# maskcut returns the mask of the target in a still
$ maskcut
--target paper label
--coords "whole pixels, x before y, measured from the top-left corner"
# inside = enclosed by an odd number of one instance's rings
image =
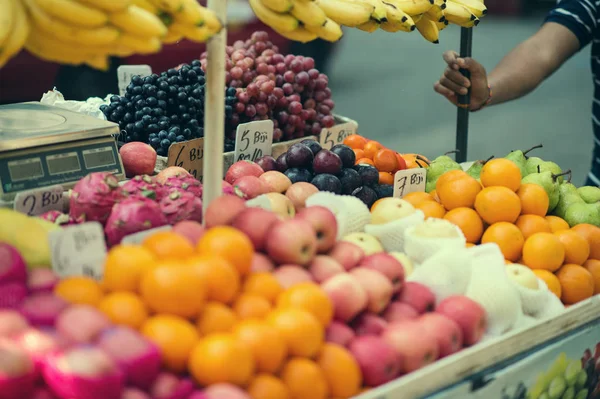
[[[148,65],[124,65],[118,67],[117,71],[118,83],[121,97],[125,95],[127,86],[131,83],[131,78],[135,75],[139,75],[143,78],[152,74],[152,68]]]
[[[257,121],[241,124],[237,127],[236,136],[236,140],[234,156],[234,162],[242,160],[255,161],[264,156],[272,154],[272,146],[274,125],[272,120],[265,120],[263,121]]]
[[[63,278],[71,276],[85,276],[93,278],[97,280],[101,280],[103,275],[105,258],[107,253],[103,229],[101,224],[97,222],[89,222],[78,225],[70,226],[49,233],[49,241],[52,258],[52,267],[59,277]]]
[[[320,143],[322,148],[330,150],[333,146],[338,144],[342,144],[346,137],[357,133],[357,125],[351,121],[346,123],[340,124],[328,129],[322,129],[320,136]]]
[[[194,139],[184,142],[171,144],[168,151],[167,166],[177,166],[185,169],[198,180],[202,181],[203,172],[204,138],[197,138],[199,139]]]
[[[14,210],[32,216],[38,216],[46,212],[54,210],[63,212],[64,208],[64,197],[63,199],[64,188],[60,185],[56,185],[47,187],[21,192],[16,194],[13,206]]]
[[[397,171],[394,177],[394,190],[393,197],[401,198],[409,193],[414,192],[425,192],[426,182],[426,169],[421,168],[410,169]]]
[[[151,229],[136,233],[126,236],[122,239],[121,244],[129,244],[134,245],[141,244],[145,238],[157,232],[164,231],[168,231],[172,229],[172,226],[164,226]]]

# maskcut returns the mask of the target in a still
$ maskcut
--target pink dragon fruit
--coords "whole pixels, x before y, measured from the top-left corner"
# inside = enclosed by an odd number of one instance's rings
[[[147,175],[139,175],[129,180],[124,184],[122,186],[122,190],[130,197],[134,197],[138,198],[140,197],[153,199],[160,201],[163,197],[167,195],[167,191],[166,187],[156,181],[151,177]]]
[[[178,176],[170,177],[165,183],[164,185],[170,193],[174,190],[193,193],[197,198],[202,198],[203,188],[202,183],[192,176],[189,175],[180,177]]]
[[[113,205],[125,198],[125,194],[119,185],[118,179],[113,174],[106,172],[97,172],[89,174],[78,182],[74,187],[70,196],[70,216],[74,219],[82,218],[86,221],[97,221],[101,223],[105,223],[111,212]]]
[[[160,207],[169,224],[173,225],[178,222],[185,220],[191,220],[199,222],[202,222],[202,200],[190,192],[185,192],[174,190],[166,197],[160,201]]]
[[[114,205],[106,224],[105,228],[108,244],[112,246],[120,243],[123,238],[128,235],[153,228],[160,227],[168,224],[168,220],[162,212],[158,203],[147,198],[135,197],[133,198],[128,198]]]
[[[60,225],[68,224],[69,220],[70,220],[69,215],[68,215],[56,210],[52,210],[44,213],[38,216],[38,217],[53,223]]]

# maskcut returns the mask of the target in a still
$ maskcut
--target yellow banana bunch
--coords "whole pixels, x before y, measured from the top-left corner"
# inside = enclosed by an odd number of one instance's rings
[[[456,2],[450,0],[446,3],[446,7],[444,10],[444,15],[446,20],[450,23],[464,27],[468,28],[475,26],[479,23],[479,18],[468,8]]]
[[[434,3],[432,7],[426,13],[430,19],[439,23],[440,22],[444,22],[445,18],[444,11],[446,7],[446,0],[434,0]]]
[[[413,16],[425,13],[433,7],[434,1],[432,0],[386,0],[384,1],[390,4],[401,10],[407,14],[412,17]]]
[[[30,29],[30,25],[27,16],[26,11],[21,2],[3,2],[0,6],[0,69],[14,56],[22,49],[29,35]]]
[[[375,11],[375,6],[370,2],[366,0],[315,0],[315,3],[324,11],[328,18],[334,21],[338,24],[350,27],[356,27],[368,22]]]
[[[416,28],[421,35],[427,40],[435,44],[439,43],[439,34],[438,21],[434,21],[434,20],[430,18],[428,14],[424,14],[416,23]]]
[[[460,5],[466,8],[474,15],[478,18],[481,18],[487,14],[487,9],[483,2],[479,0],[453,0],[453,3]]]
[[[401,9],[386,0],[384,0],[384,5],[386,6],[387,16],[387,21],[381,24],[381,29],[388,32],[394,33],[400,31],[409,32],[413,31],[416,27],[414,21],[410,15],[409,15]]]

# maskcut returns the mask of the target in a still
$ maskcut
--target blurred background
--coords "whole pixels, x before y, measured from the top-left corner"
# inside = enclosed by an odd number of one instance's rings
[[[326,43],[313,43],[306,46],[289,43],[271,32],[271,37],[283,53],[289,52],[316,57],[318,67],[329,75],[336,113],[356,120],[359,124],[359,132],[401,152],[419,152],[432,158],[455,148],[456,108],[434,92],[432,87],[443,71],[442,53],[447,50],[458,50],[460,29],[454,25],[442,32],[440,45],[430,44],[417,34],[392,34],[381,31],[372,34],[349,28],[341,41],[332,46]],[[515,149],[525,149],[541,143],[545,146],[534,155],[556,161],[565,169],[572,169],[574,183],[582,184],[590,166],[593,138],[591,121],[592,79],[590,69],[590,50],[589,46],[574,57],[532,94],[520,100],[471,114],[468,159],[485,159],[492,155],[500,157]],[[86,68],[63,67],[40,61],[23,52],[0,71],[0,103],[39,100],[44,92],[56,86],[69,99],[84,99],[91,96],[102,96],[117,91],[116,68],[119,64],[150,64],[157,73],[198,56],[203,46],[183,42],[167,47],[159,55],[116,60],[110,72],[102,73]],[[512,48],[535,32],[542,23],[546,12],[553,6],[553,2],[540,0],[487,0],[489,14],[473,32],[473,56],[489,70]],[[236,22],[230,33],[230,41],[248,38],[253,31],[266,28],[254,19],[243,0],[230,7],[232,19]]]

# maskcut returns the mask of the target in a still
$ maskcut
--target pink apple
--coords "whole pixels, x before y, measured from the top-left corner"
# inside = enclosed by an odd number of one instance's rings
[[[310,223],[301,219],[291,219],[274,223],[266,235],[266,251],[269,257],[279,264],[291,263],[303,266],[308,265],[315,256],[317,248],[317,240],[315,232]]]
[[[357,336],[372,335],[378,336],[384,331],[388,324],[387,321],[375,314],[366,312],[357,317],[352,323],[352,326]]]
[[[343,323],[338,321],[334,321],[329,324],[326,330],[326,341],[337,344],[342,346],[347,347],[349,344],[356,336],[354,332],[350,327]]]
[[[119,150],[119,154],[121,158],[126,175],[129,178],[139,175],[150,175],[154,174],[155,164],[156,166],[157,155],[156,151],[150,145],[140,142],[131,142],[123,145]]]
[[[186,220],[177,223],[173,227],[172,231],[179,234],[188,239],[190,243],[195,246],[198,242],[205,232],[205,228],[203,227],[201,223],[194,221]]]
[[[152,399],[149,395],[142,391],[138,389],[134,388],[126,388],[123,392],[121,398],[122,399]]]
[[[389,279],[393,286],[393,292],[396,293],[400,291],[404,283],[405,275],[405,271],[402,265],[398,260],[388,253],[383,252],[370,255],[363,258],[359,265],[359,266],[378,271]]]
[[[248,199],[252,199],[258,196],[270,192],[269,187],[259,178],[255,176],[244,176],[239,178],[235,181],[234,186],[244,193],[244,194]]]
[[[312,195],[319,192],[318,188],[310,183],[304,182],[298,182],[291,185],[287,190],[285,194],[291,201],[295,207],[296,211],[300,211],[302,209],[306,206],[306,200]]]
[[[282,194],[273,192],[273,193],[264,194],[269,202],[270,210],[280,217],[282,219],[289,219],[294,217],[296,213],[294,206],[289,198]]]
[[[311,224],[317,235],[317,249],[318,253],[325,253],[331,249],[335,244],[338,230],[336,217],[328,208],[321,206],[311,206],[309,207],[305,207],[296,214],[296,218],[302,219],[307,221]]]
[[[26,330],[29,326],[28,322],[21,314],[16,311],[12,310],[0,310],[0,337],[9,337],[19,333]]]
[[[174,374],[167,372],[161,372],[155,380],[149,392],[153,399],[186,399],[194,390],[194,385],[190,379],[186,378],[181,378]]]
[[[344,268],[334,259],[328,256],[324,255],[317,255],[312,261],[309,266],[308,269],[311,274],[313,278],[317,283],[321,283],[325,281],[331,277],[338,274],[345,273]]]
[[[274,263],[265,255],[259,252],[255,252],[252,261],[251,270],[253,273],[260,272],[271,272],[275,267]]]
[[[389,324],[382,334],[382,338],[394,348],[402,360],[402,373],[408,373],[414,371],[434,362],[438,356],[438,344],[435,338],[427,332],[421,324],[415,320],[410,321],[396,322]]]
[[[273,213],[261,208],[246,208],[234,218],[231,224],[233,227],[245,233],[249,237],[253,244],[255,249],[259,251],[264,249],[266,242],[265,242],[268,231],[274,223],[278,221],[278,217]]]
[[[388,323],[409,320],[413,320],[418,318],[419,314],[413,307],[405,303],[397,302],[391,302],[388,306],[383,313],[383,317]]]
[[[297,265],[282,265],[275,270],[273,274],[278,281],[284,289],[288,288],[299,283],[306,282],[312,282],[312,276],[303,268]]]
[[[483,307],[476,302],[469,298],[464,296],[452,296],[445,299],[439,303],[435,311],[449,318],[458,324],[462,331],[465,345],[468,346],[475,344],[483,337],[487,327],[486,313]]]
[[[33,371],[34,367],[33,361],[23,348],[18,347],[11,339],[0,338],[0,376],[5,377],[21,377]]]
[[[245,201],[237,196],[229,195],[223,195],[218,197],[209,204],[204,217],[204,221],[206,228],[222,225],[229,225],[237,215],[246,208]]]
[[[424,327],[427,332],[435,337],[438,343],[439,357],[442,358],[457,352],[462,349],[463,343],[463,336],[462,331],[457,323],[451,319],[439,313],[428,313],[421,316],[418,321]]]
[[[374,270],[362,267],[358,267],[351,270],[350,274],[356,277],[356,278],[367,293],[368,301],[367,310],[374,313],[379,313],[383,311],[390,302],[393,292],[393,287],[391,282],[382,274]]]
[[[292,184],[289,178],[284,174],[278,171],[272,170],[264,173],[260,176],[260,180],[264,182],[270,189],[269,192],[285,193],[286,191]]]
[[[348,322],[361,312],[366,309],[368,302],[368,296],[366,292],[354,276],[347,274],[339,274],[332,277],[323,283],[321,287],[328,295],[334,306],[334,315],[335,319],[344,322]]]
[[[393,346],[380,337],[367,335],[367,336],[358,337],[351,342],[349,348],[361,369],[365,385],[376,387],[393,380],[399,376],[401,371],[401,358],[397,355]]]
[[[346,271],[348,271],[357,266],[362,260],[365,256],[363,249],[357,245],[346,241],[338,241],[331,250],[328,255],[338,261]]]
[[[47,292],[52,292],[52,291],[59,280],[58,276],[50,269],[42,268],[38,268],[29,271],[27,285],[30,293]]]
[[[260,166],[254,162],[245,160],[234,162],[234,164],[226,171],[225,179],[228,183],[232,184],[236,184],[238,179],[244,176],[251,176],[260,177],[264,172]]]
[[[203,391],[207,399],[252,399],[245,391],[238,387],[234,385],[226,383],[218,383],[210,386]]]
[[[164,169],[157,174],[155,178],[155,181],[160,184],[164,184],[169,178],[174,177],[184,177],[191,176],[189,172],[185,169],[181,167],[175,166],[171,166]]]
[[[78,343],[91,343],[98,335],[101,331],[111,326],[111,324],[108,318],[102,313],[93,307],[86,305],[73,305],[61,313],[56,320],[56,328],[59,333],[69,340]]]
[[[411,306],[420,314],[427,312],[433,311],[435,307],[435,296],[431,290],[426,286],[422,284],[414,282],[406,282],[399,294],[397,300],[398,302],[405,303]]]

